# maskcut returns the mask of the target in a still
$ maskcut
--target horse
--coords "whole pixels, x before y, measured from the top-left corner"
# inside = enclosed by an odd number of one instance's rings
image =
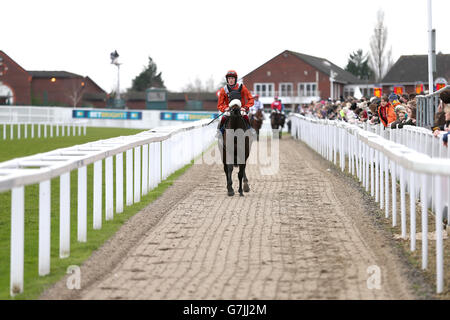
[[[255,114],[251,117],[250,122],[250,123],[252,127],[256,132],[257,137],[257,141],[259,141],[259,132],[262,126],[263,121],[264,119],[264,115],[261,109],[258,109]]]
[[[232,175],[233,167],[239,167],[238,177],[239,179],[239,187],[238,191],[240,196],[244,196],[243,192],[249,192],[250,190],[245,170],[247,160],[249,156],[253,135],[252,131],[248,126],[240,111],[240,107],[234,105],[231,109],[230,114],[224,125],[224,134],[219,136],[219,149],[221,153],[224,170],[227,180],[227,186],[228,196],[232,196],[235,194],[232,185]],[[234,143],[234,147],[230,144],[227,148],[227,144]]]
[[[282,134],[282,130],[284,126],[286,116],[277,109],[273,109],[271,115],[270,114],[271,124],[272,130],[279,129],[279,137],[281,140]]]

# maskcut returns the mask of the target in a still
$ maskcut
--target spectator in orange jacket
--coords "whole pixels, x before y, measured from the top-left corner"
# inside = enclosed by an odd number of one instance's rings
[[[388,125],[396,120],[395,108],[393,106],[389,101],[389,97],[385,95],[381,98],[381,102],[379,107],[378,108],[378,115],[380,120],[384,126],[384,127],[388,127]]]
[[[388,118],[388,124],[392,124],[391,123],[396,121],[397,120],[397,116],[395,110],[396,107],[401,104],[397,95],[393,93],[392,92],[389,96]]]
[[[240,86],[237,82],[237,74],[235,70],[231,70],[227,72],[226,77],[227,84],[220,90],[218,102],[218,108],[222,113],[226,111],[229,107],[230,103],[234,100],[239,100],[234,102],[240,106],[242,111],[248,112],[250,107],[254,105],[254,98],[246,87],[246,86],[242,84]],[[221,120],[218,128],[221,130],[228,116],[224,115]],[[247,122],[250,127],[248,115],[244,114],[243,117]]]

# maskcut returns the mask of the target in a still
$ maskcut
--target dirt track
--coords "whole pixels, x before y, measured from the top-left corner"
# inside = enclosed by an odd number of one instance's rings
[[[322,159],[302,143],[284,136],[280,146],[280,169],[277,175],[261,175],[256,165],[249,165],[247,174],[251,191],[243,197],[226,195],[226,182],[222,167],[218,165],[194,165],[157,200],[127,222],[118,233],[91,257],[82,267],[82,290],[65,289],[65,279],[43,294],[41,299],[307,299],[417,299],[407,276],[410,272],[386,236],[373,222],[367,211],[367,200],[357,185],[346,182],[328,162]],[[367,289],[368,267],[375,265],[381,269],[381,289]],[[234,186],[237,190],[237,175],[234,171]]]

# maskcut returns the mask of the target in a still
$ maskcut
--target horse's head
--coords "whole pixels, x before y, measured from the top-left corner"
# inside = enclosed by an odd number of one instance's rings
[[[240,112],[241,108],[241,101],[237,99],[233,99],[230,103],[229,105],[230,111],[230,115],[235,116],[241,116]]]

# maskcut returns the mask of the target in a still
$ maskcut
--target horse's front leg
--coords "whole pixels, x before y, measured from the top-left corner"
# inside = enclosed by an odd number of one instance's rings
[[[239,181],[239,188],[238,193],[239,191],[240,196],[244,196],[243,192],[242,183],[243,179],[245,175],[245,164],[240,164],[239,167],[239,171],[238,175]]]
[[[244,185],[243,183],[243,188],[244,192],[249,192],[250,190],[248,183],[248,180],[246,174],[245,167],[244,165],[244,170],[243,181]]]
[[[225,164],[225,168],[227,180],[227,184],[228,196],[232,196],[234,195],[234,191],[232,187],[232,177],[233,165],[227,164]]]

